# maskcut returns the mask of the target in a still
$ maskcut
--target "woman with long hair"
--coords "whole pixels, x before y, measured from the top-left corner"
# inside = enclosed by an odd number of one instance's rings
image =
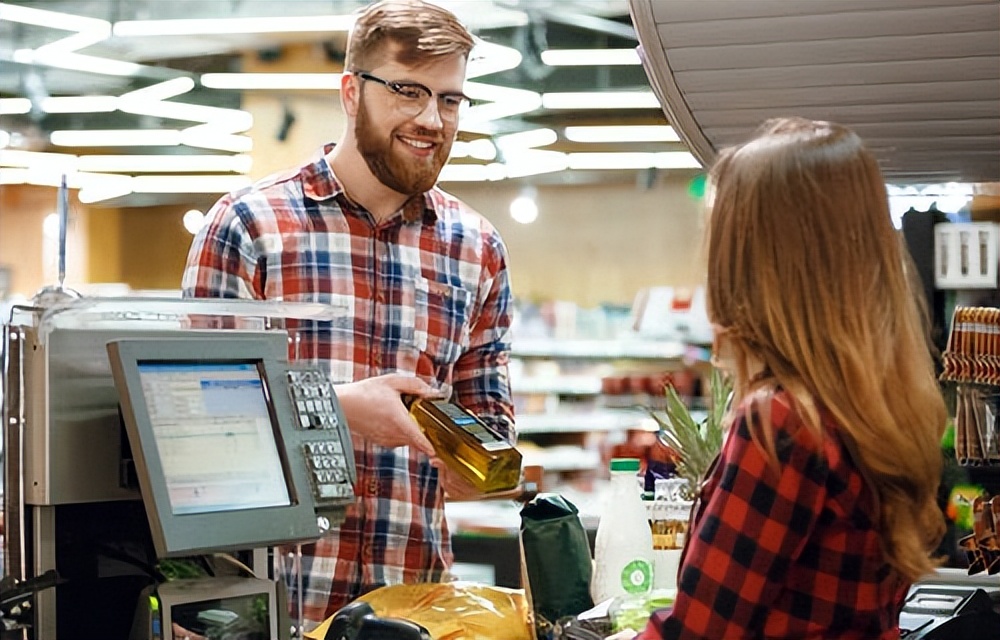
[[[918,293],[910,287],[908,255],[891,223],[884,183],[876,160],[853,131],[833,123],[790,118],[768,121],[749,142],[721,153],[711,173],[713,191],[706,233],[708,314],[715,328],[717,362],[734,376],[735,392],[729,430],[718,461],[704,481],[680,569],[675,606],[655,613],[640,638],[789,638],[898,639],[898,616],[908,586],[935,567],[929,555],[945,532],[943,516],[935,500],[943,462],[939,446],[947,415],[935,377]]]

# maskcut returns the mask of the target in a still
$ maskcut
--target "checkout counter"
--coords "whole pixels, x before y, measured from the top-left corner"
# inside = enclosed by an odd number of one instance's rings
[[[116,638],[173,640],[182,630],[196,632],[212,625],[242,630],[234,638],[288,638],[284,579],[274,567],[282,558],[268,553],[278,545],[309,542],[343,520],[356,476],[350,437],[327,372],[309,361],[310,337],[332,317],[323,305],[239,301],[127,298],[123,299],[63,299],[44,306],[16,307],[4,327],[3,395],[5,563],[0,624],[26,623],[2,635],[30,640]],[[241,568],[224,577],[166,582],[158,566],[165,559],[208,557],[230,551]]]

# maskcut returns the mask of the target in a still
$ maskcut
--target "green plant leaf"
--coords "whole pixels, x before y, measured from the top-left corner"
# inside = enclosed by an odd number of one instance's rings
[[[646,412],[657,422],[659,439],[678,454],[677,470],[679,475],[689,481],[689,489],[693,492],[698,487],[709,467],[721,448],[724,435],[722,426],[732,388],[730,380],[718,370],[713,369],[710,378],[710,406],[705,420],[700,424],[694,420],[689,409],[672,385],[665,388],[666,404],[663,413],[646,407]]]

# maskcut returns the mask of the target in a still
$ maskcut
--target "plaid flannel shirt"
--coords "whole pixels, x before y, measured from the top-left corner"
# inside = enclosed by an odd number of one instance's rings
[[[779,466],[770,465],[764,450],[752,440],[746,419],[747,401],[741,406],[716,464],[705,481],[679,572],[678,595],[672,608],[655,612],[639,640],[710,638],[714,640],[752,638],[891,640],[899,637],[898,617],[908,585],[887,563],[881,551],[872,492],[843,443],[829,414],[821,411],[824,430],[819,444],[792,407],[788,394],[778,390],[770,403],[770,418],[774,427]]]
[[[391,372],[414,374],[437,388],[452,389],[455,398],[513,441],[513,411],[507,377],[511,299],[504,244],[492,225],[465,205],[437,188],[412,199],[391,218],[380,223],[348,198],[324,157],[295,171],[265,179],[253,186],[220,199],[191,247],[182,287],[185,296],[260,299],[325,303],[341,314],[333,321],[287,321],[293,339],[290,358],[328,362],[334,383],[345,383]],[[362,593],[381,585],[438,580],[452,558],[438,475],[426,456],[404,447],[391,450],[353,436],[358,475],[357,500],[343,524],[303,551],[304,616],[310,628]]]

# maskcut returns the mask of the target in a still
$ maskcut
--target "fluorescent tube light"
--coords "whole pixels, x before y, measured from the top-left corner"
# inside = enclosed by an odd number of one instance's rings
[[[459,128],[463,130],[465,126],[496,120],[536,110],[542,105],[541,97],[537,92],[474,82],[466,82],[464,90],[469,97],[476,100],[484,100],[489,102],[467,108],[461,115]]]
[[[681,139],[670,125],[612,125],[610,126],[569,126],[564,128],[564,136],[571,141],[585,143],[629,142],[677,142]]]
[[[543,63],[550,66],[593,66],[616,65],[640,65],[641,61],[635,49],[550,49],[541,52],[540,56]]]
[[[236,135],[228,132],[226,127],[216,126],[222,123],[209,123],[187,128],[182,131],[180,144],[191,147],[224,151],[235,153],[246,153],[252,150],[253,143],[251,137],[244,135]]]
[[[62,171],[72,172],[76,170],[77,155],[28,151],[12,149],[5,149],[0,152],[0,166],[10,167],[31,168],[43,166],[55,167]]]
[[[78,167],[79,171],[104,172],[161,172],[170,173],[227,172],[246,174],[251,170],[252,158],[247,155],[88,155],[79,157]]]
[[[489,173],[487,169],[487,165],[479,164],[447,164],[442,170],[438,178],[439,182],[474,182],[487,181]]]
[[[703,168],[701,163],[689,152],[682,151],[674,152],[661,152],[655,153],[655,167],[662,169],[699,169]]]
[[[701,168],[701,164],[688,152],[665,152],[655,153],[633,152],[607,152],[605,153],[568,153],[568,160],[569,168],[581,170],[606,169],[606,170],[659,168],[666,169]]]
[[[192,78],[184,76],[161,82],[136,90],[125,93],[119,97],[123,100],[148,101],[157,101],[166,100],[183,94],[189,92],[195,88],[196,84]]]
[[[70,70],[105,75],[128,76],[137,75],[141,69],[141,65],[106,58],[61,51],[37,51],[29,49],[14,50],[13,61],[25,64],[38,64]]]
[[[621,91],[615,92],[609,91],[607,92],[578,92],[546,93],[541,96],[543,107],[551,110],[566,109],[621,109],[642,108],[659,109],[660,105],[653,93],[649,91]]]
[[[232,17],[213,19],[184,19],[121,21],[114,24],[113,29],[114,36],[121,37],[173,36],[298,32],[350,31],[356,18],[351,15],[319,15],[315,16],[272,17]]]
[[[208,73],[201,76],[200,81],[203,86],[215,89],[263,90],[340,90],[342,74],[338,73]]]
[[[50,140],[53,145],[69,147],[108,147],[131,146],[175,146],[181,144],[181,132],[173,129],[123,129],[121,130],[63,130],[53,131],[50,135]]]
[[[251,178],[244,176],[136,176],[131,179],[132,191],[136,193],[214,193],[221,194],[240,189],[251,184]]]
[[[231,126],[241,132],[250,129],[253,124],[253,116],[248,112],[243,110],[217,107],[186,103],[163,101],[127,100],[123,97],[119,102],[119,110],[128,113],[193,122],[208,123],[215,121],[227,123],[227,128]]]
[[[561,171],[568,169],[567,154],[554,151],[528,149],[509,153],[505,153],[505,158],[508,178],[515,178]]]
[[[547,128],[541,128],[500,136],[495,139],[497,147],[506,152],[511,150],[522,149],[528,149],[546,146],[553,144],[558,141],[558,136],[554,130]]]
[[[33,8],[24,6],[5,3],[0,3],[0,20],[3,20],[68,31],[77,31],[96,30],[109,27],[110,23],[104,20],[60,12]]]
[[[0,98],[0,115],[6,115],[25,114],[31,112],[31,101],[26,98]]]
[[[24,184],[27,182],[29,173],[27,169],[19,168],[2,168],[0,171],[0,185]]]
[[[11,140],[10,133],[4,130],[0,130],[0,149],[6,148],[10,144]]]
[[[72,35],[38,47],[35,50],[36,55],[51,53],[71,53],[108,39],[111,35],[111,24],[103,21],[104,23],[98,27],[79,32]]]
[[[41,100],[40,107],[45,113],[88,113],[111,112],[117,110],[118,98],[114,96],[65,96],[61,97],[48,97]]]
[[[519,66],[522,60],[522,55],[517,49],[493,43],[482,41],[477,39],[476,43],[470,54],[466,70],[466,78],[469,79],[513,69]]]

